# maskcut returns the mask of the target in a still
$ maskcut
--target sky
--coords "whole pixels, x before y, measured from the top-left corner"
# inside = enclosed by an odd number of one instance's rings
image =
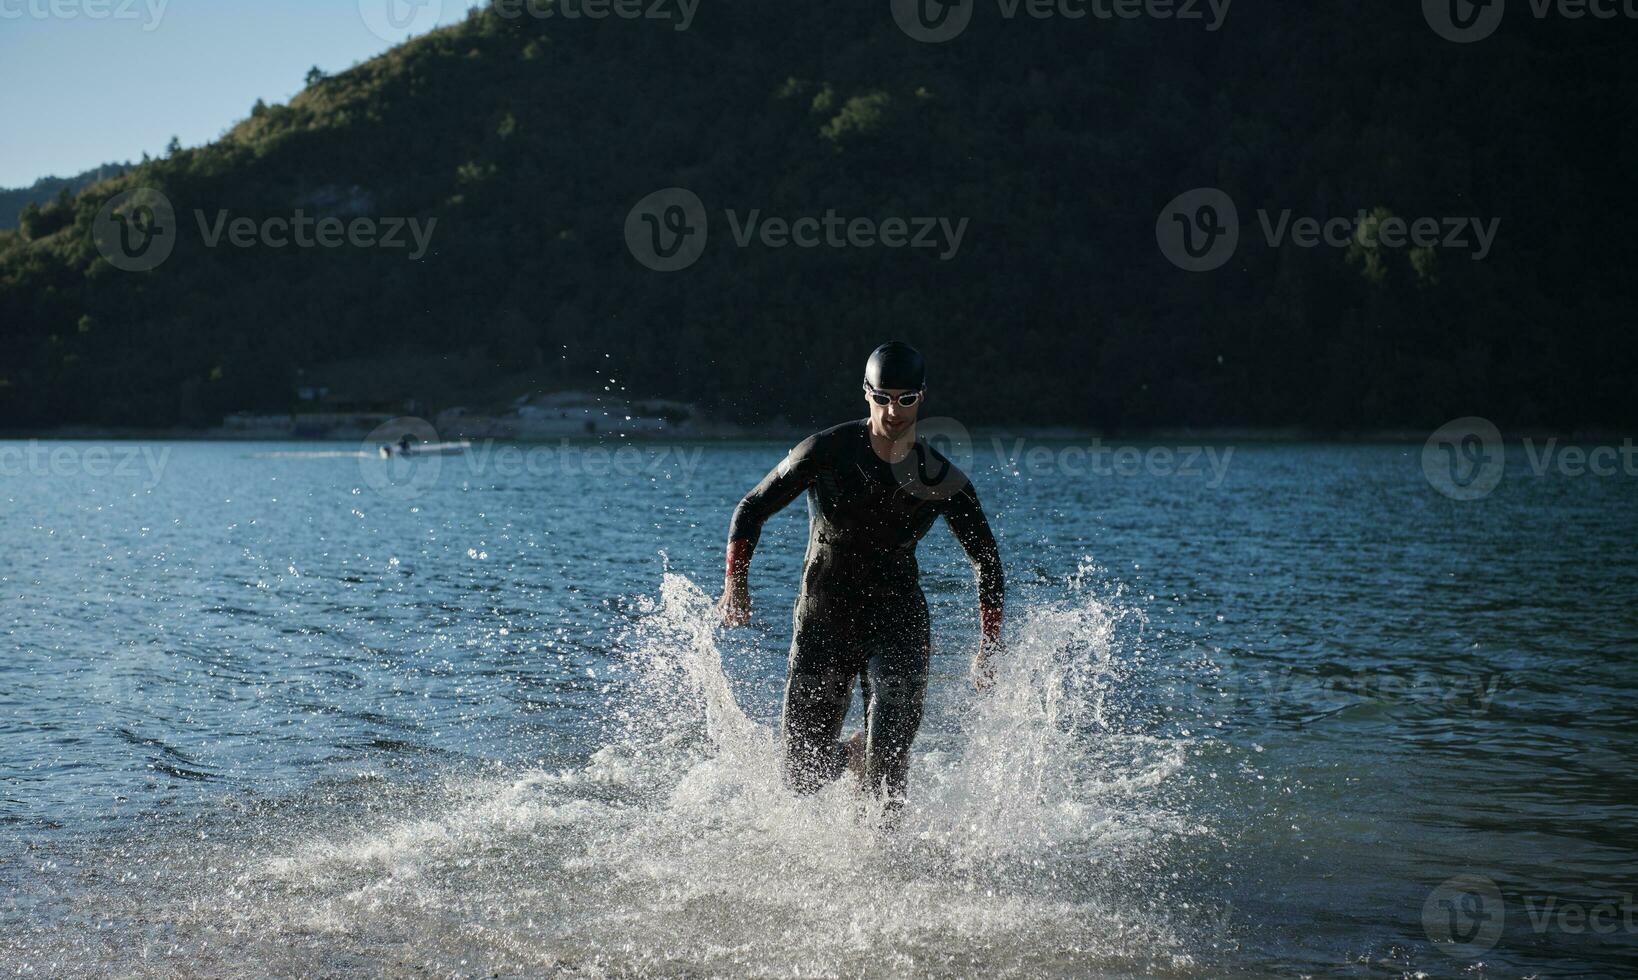
[[[0,0],[0,187],[26,187],[42,176],[70,176],[104,163],[139,160],[144,152],[158,156],[174,134],[188,147],[210,142],[246,116],[257,99],[283,103],[302,89],[307,71],[315,65],[332,74],[369,58],[414,34],[461,19],[473,0]]]

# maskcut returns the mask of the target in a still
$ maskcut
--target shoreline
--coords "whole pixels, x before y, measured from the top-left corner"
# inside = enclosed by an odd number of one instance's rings
[[[1065,426],[1014,426],[998,425],[975,428],[969,433],[974,441],[995,439],[1046,442],[1109,442],[1113,440],[1154,445],[1189,443],[1293,445],[1297,444],[1423,444],[1436,429],[1315,430],[1292,427],[1167,427],[1103,430]],[[130,442],[149,441],[204,442],[302,443],[330,445],[377,445],[366,433],[342,433],[313,436],[216,429],[66,426],[46,430],[0,430],[0,442]],[[464,435],[459,432],[440,434],[441,439],[526,445],[622,443],[744,443],[802,439],[821,428],[774,425],[758,427],[713,426],[710,430],[669,432],[614,432],[498,436]],[[1504,441],[1557,439],[1569,443],[1617,443],[1635,438],[1632,432],[1607,427],[1567,430],[1534,428],[1502,432]]]

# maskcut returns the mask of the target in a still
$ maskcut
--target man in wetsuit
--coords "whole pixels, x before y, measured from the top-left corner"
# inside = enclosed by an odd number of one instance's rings
[[[973,676],[980,688],[988,685],[989,658],[1001,632],[1004,580],[996,543],[969,479],[916,433],[917,417],[925,395],[925,367],[920,353],[898,341],[877,348],[867,361],[864,383],[870,418],[836,426],[806,438],[737,505],[730,525],[725,589],[720,608],[726,625],[741,625],[749,619],[748,565],[764,521],[806,491],[810,533],[797,605],[780,730],[785,780],[799,792],[811,792],[852,766],[870,789],[896,809],[905,794],[910,749],[921,720],[930,656],[929,611],[919,583],[915,546],[942,514],[970,558],[977,574],[982,638]],[[865,705],[864,730],[847,746],[837,742],[857,676]]]

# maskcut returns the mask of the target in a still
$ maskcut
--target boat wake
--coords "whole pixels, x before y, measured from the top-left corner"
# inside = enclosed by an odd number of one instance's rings
[[[366,459],[377,458],[381,455],[379,449],[365,450],[321,450],[299,451],[269,451],[249,454],[251,458],[260,459]]]

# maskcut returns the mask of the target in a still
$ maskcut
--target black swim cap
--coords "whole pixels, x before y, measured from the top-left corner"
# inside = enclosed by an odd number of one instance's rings
[[[922,355],[908,344],[898,341],[893,341],[880,346],[873,351],[867,362],[864,379],[867,384],[880,389],[899,389],[918,390],[924,387],[926,378],[925,364]]]

